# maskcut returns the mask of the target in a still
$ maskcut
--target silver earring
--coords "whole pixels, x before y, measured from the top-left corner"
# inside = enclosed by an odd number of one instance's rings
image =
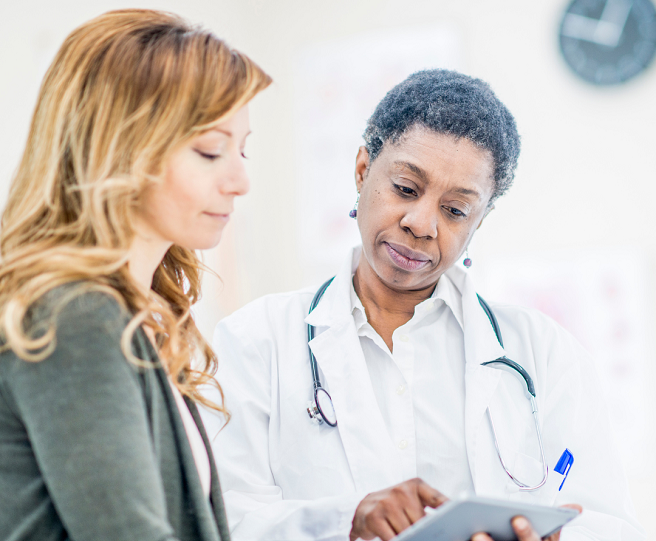
[[[359,203],[360,196],[360,192],[358,192],[357,195],[356,201],[354,207],[349,213],[349,217],[354,218],[354,220],[357,216],[357,212]]]
[[[472,265],[472,260],[469,256],[468,252],[468,248],[465,253],[465,259],[463,260],[463,264],[466,268],[470,268]]]

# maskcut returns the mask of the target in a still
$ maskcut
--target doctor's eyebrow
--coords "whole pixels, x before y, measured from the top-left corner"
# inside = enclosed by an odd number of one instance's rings
[[[393,166],[394,165],[401,168],[406,168],[416,175],[422,180],[427,183],[428,181],[428,174],[421,168],[411,162],[399,160],[393,162]],[[481,199],[481,194],[477,190],[466,188],[461,187],[457,187],[450,190],[451,192],[463,195],[470,195],[476,197],[477,199]]]
[[[453,188],[452,192],[464,195],[470,195],[474,196],[479,199],[481,199],[481,194],[477,191],[472,189],[464,188]]]
[[[410,162],[398,160],[393,162],[393,165],[402,168],[408,169],[426,183],[428,180],[428,176],[426,172],[421,168],[414,164]]]

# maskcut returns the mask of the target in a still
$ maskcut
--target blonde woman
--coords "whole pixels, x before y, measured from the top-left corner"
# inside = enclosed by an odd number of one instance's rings
[[[198,386],[209,381],[217,360],[190,317],[190,308],[200,295],[199,262],[194,250],[215,247],[232,211],[234,198],[249,191],[242,158],[249,127],[247,104],[271,79],[254,63],[206,30],[191,27],[174,15],[154,11],[128,10],[107,13],[79,27],[66,38],[42,84],[24,155],[12,183],[0,236],[0,538],[16,540],[225,540],[229,538],[219,484],[210,447],[194,404],[196,400],[223,412],[221,404],[211,404],[199,394]]]

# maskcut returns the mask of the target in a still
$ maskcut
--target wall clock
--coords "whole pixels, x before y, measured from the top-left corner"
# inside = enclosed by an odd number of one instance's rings
[[[653,59],[656,51],[656,10],[651,0],[573,0],[569,5],[564,15],[560,28],[560,49],[566,61],[576,74],[591,83],[598,85],[614,85],[629,80],[644,70]]]

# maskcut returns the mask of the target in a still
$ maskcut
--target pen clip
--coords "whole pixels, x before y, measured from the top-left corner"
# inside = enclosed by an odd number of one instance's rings
[[[554,471],[564,476],[563,480],[559,488],[560,492],[568,475],[572,465],[574,461],[573,454],[566,448],[558,461]]]

